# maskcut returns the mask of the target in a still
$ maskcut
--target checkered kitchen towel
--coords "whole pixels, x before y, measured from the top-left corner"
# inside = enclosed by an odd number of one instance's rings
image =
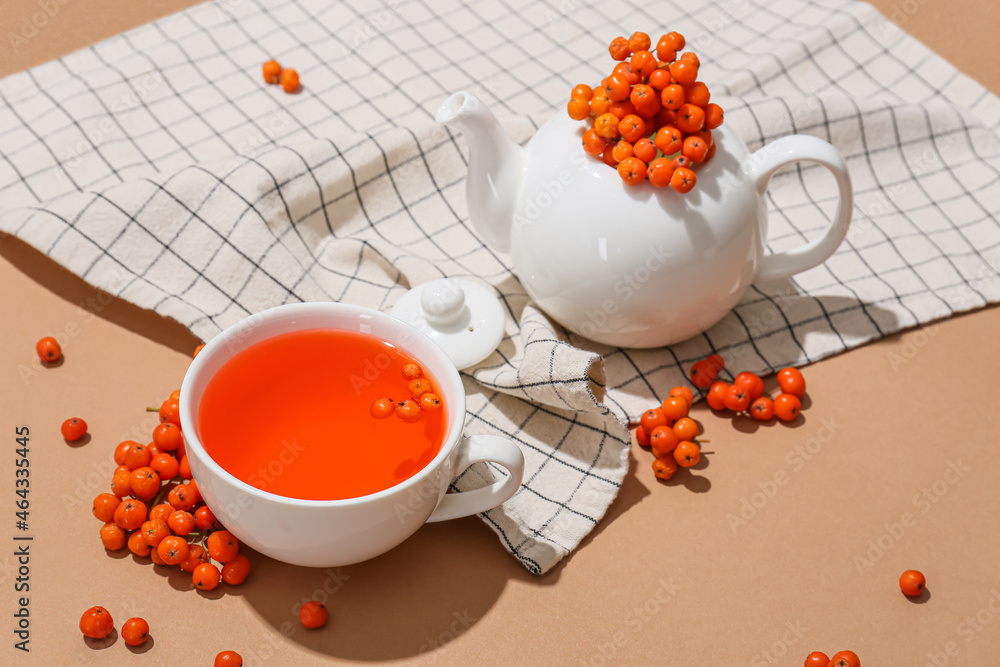
[[[507,335],[497,353],[464,377],[469,394],[469,432],[502,433],[520,442],[528,463],[523,486],[508,504],[482,515],[508,548],[531,572],[544,573],[581,542],[610,505],[627,469],[628,434],[617,418],[631,419],[683,378],[682,367],[714,350],[743,369],[767,372],[786,364],[803,364],[920,323],[999,300],[999,275],[998,100],[863,3],[846,0],[718,0],[698,3],[559,0],[416,0],[377,2],[224,0],[195,7],[0,82],[0,229],[26,240],[91,283],[179,321],[204,339],[260,308],[303,300],[337,300],[387,309],[409,287],[440,276],[472,278],[494,286],[509,313]],[[566,333],[529,302],[506,258],[483,247],[467,225],[464,139],[432,122],[436,107],[449,92],[467,88],[489,103],[515,141],[524,142],[551,113],[561,111],[572,84],[598,82],[611,65],[605,47],[612,37],[636,30],[684,32],[728,118],[752,149],[787,133],[808,133],[833,142],[848,159],[856,189],[854,227],[839,252],[823,266],[749,293],[731,314],[705,334],[666,349],[640,351],[603,348]],[[821,169],[800,166],[776,177],[770,190],[771,251],[794,247],[824,228],[836,205],[832,179]],[[295,96],[260,82],[260,63],[272,57],[299,70],[305,88]],[[484,467],[466,473],[457,486],[472,487],[495,472]]]

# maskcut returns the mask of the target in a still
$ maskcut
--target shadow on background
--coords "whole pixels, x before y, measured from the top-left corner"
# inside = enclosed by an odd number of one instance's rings
[[[30,245],[12,236],[6,236],[0,244],[0,255],[25,275],[51,292],[101,318],[174,350],[189,355],[201,342],[185,326],[178,322],[109,294],[89,284],[81,278]]]

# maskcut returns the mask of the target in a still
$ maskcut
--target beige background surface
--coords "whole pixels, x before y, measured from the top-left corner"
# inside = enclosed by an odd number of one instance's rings
[[[144,438],[154,424],[142,410],[178,386],[196,342],[180,325],[100,294],[16,239],[0,241],[0,442],[9,452],[0,458],[1,548],[0,664],[79,665],[175,664],[180,657],[203,666],[222,648],[235,648],[252,664],[318,664],[331,661],[389,661],[420,658],[427,663],[798,665],[810,650],[855,649],[867,667],[925,665],[935,654],[938,665],[994,665],[1000,648],[1000,463],[995,455],[999,310],[994,308],[882,341],[806,369],[810,398],[802,422],[761,426],[715,417],[702,405],[694,411],[711,443],[700,469],[662,485],[651,476],[649,453],[633,447],[634,466],[608,516],[578,552],[545,577],[535,578],[503,551],[492,532],[475,518],[428,526],[395,551],[373,561],[331,572],[290,567],[251,553],[254,571],[244,586],[200,594],[182,572],[104,553],[89,501],[109,483],[112,447],[135,430]],[[37,0],[5,0],[0,17],[0,74],[11,74],[193,3],[186,0],[67,0],[38,34],[12,52],[8,35],[41,9]],[[998,93],[1000,6],[990,1],[876,0],[883,12],[902,11],[904,27]],[[13,454],[16,424],[31,427],[31,655],[13,651],[14,517]],[[108,607],[118,624],[133,614],[149,620],[153,641],[137,656],[120,639],[111,646],[89,646],[75,629],[81,612],[95,603]],[[320,632],[300,628],[292,605],[314,595],[327,596],[331,622]],[[64,339],[65,363],[43,370],[32,349],[38,337],[55,334]],[[900,594],[895,580],[908,567],[925,571],[930,595],[914,604]],[[83,445],[67,446],[57,429],[69,415],[87,419],[93,436]],[[746,523],[731,524],[743,510]]]

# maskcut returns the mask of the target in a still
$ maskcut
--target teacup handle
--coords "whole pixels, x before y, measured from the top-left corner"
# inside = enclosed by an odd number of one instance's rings
[[[523,454],[516,444],[506,438],[490,435],[475,435],[464,439],[459,445],[454,474],[458,475],[471,465],[478,462],[493,462],[505,468],[509,473],[507,478],[496,482],[490,486],[470,491],[446,494],[428,520],[428,522],[437,522],[481,513],[498,506],[513,496],[519,487],[523,476],[524,461]]]
[[[852,215],[853,203],[853,191],[849,173],[842,155],[834,146],[818,138],[806,135],[792,135],[775,140],[754,153],[750,160],[753,166],[749,175],[754,180],[758,192],[763,195],[767,189],[771,178],[776,171],[789,164],[800,161],[813,162],[823,165],[833,173],[839,189],[839,202],[832,223],[821,236],[795,249],[767,255],[762,258],[754,283],[758,283],[787,277],[819,265],[834,253],[846,236]]]

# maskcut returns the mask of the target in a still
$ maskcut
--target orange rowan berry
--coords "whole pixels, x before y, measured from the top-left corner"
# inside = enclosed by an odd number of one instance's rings
[[[250,571],[250,563],[246,556],[240,554],[223,566],[221,574],[223,579],[227,584],[236,585],[243,583]]]
[[[39,340],[36,344],[36,353],[42,361],[50,363],[58,360],[62,355],[61,347],[54,337],[46,337]]]
[[[630,96],[631,86],[625,76],[619,73],[614,73],[605,80],[605,88],[609,99],[613,102],[629,99]]]
[[[699,58],[694,52],[688,51],[681,55],[681,59],[694,65],[695,66],[700,68],[701,63]]]
[[[61,433],[66,441],[71,442],[77,441],[87,433],[88,428],[87,424],[83,419],[75,417],[65,420],[61,426]]]
[[[126,537],[124,532],[119,526],[114,523],[107,523],[100,529],[100,536],[104,547],[110,551],[117,551],[126,545]]]
[[[631,145],[647,134],[645,122],[637,115],[631,114],[622,118],[618,125],[618,131],[623,139]]]
[[[646,432],[651,434],[656,427],[661,426],[668,425],[668,420],[662,408],[652,408],[644,412],[641,416],[640,421],[640,425]]]
[[[688,441],[684,441],[679,443],[673,451],[673,457],[680,467],[691,467],[697,464],[700,460],[700,447],[695,443]]]
[[[925,577],[920,571],[914,570],[907,570],[901,576],[899,582],[902,591],[906,596],[913,597],[921,595],[925,589],[926,581]]]
[[[682,51],[686,44],[685,38],[680,33],[674,32],[670,32],[662,37],[660,41],[676,51]]]
[[[691,367],[690,372],[691,380],[695,386],[704,389],[710,387],[715,380],[718,372],[714,366],[703,360],[695,362]]]
[[[216,516],[208,506],[206,505],[198,508],[195,513],[195,522],[197,527],[201,529],[206,530],[210,528],[216,520]]]
[[[740,412],[744,411],[749,407],[751,400],[750,396],[744,388],[737,384],[733,384],[729,389],[726,395],[725,404],[727,408],[736,412]]]
[[[633,52],[630,61],[632,71],[638,73],[643,77],[649,76],[653,71],[657,69],[657,60],[649,50],[638,50]]]
[[[662,89],[660,96],[662,106],[670,110],[677,110],[686,103],[686,99],[683,87],[677,84],[671,84]]]
[[[797,368],[787,368],[780,371],[777,375],[778,382],[783,392],[800,398],[806,394],[806,384],[802,374]]]
[[[170,535],[170,530],[166,522],[159,519],[152,519],[143,523],[139,530],[143,540],[152,547],[157,547],[162,540]]]
[[[228,530],[214,531],[208,538],[206,542],[208,552],[211,558],[222,563],[226,563],[232,560],[238,555],[239,543],[237,539]]]
[[[120,466],[125,465],[125,458],[128,451],[132,446],[140,444],[131,440],[125,440],[117,445],[113,456],[115,463]]]
[[[213,667],[242,667],[243,663],[242,657],[235,651],[228,650],[221,652],[216,656]]]
[[[693,393],[689,387],[685,386],[674,386],[668,394],[669,397],[680,396],[684,398],[687,403],[689,408],[693,405]]]
[[[650,444],[653,454],[658,458],[667,458],[679,442],[676,435],[670,426],[663,425],[655,427],[650,435]]]
[[[296,70],[291,68],[286,68],[281,72],[280,81],[283,90],[287,93],[293,93],[299,89],[300,85],[300,81],[299,76]]]
[[[167,565],[173,565],[178,564],[186,560],[189,555],[189,545],[185,538],[180,536],[172,535],[164,538],[159,542],[156,548],[159,556]]]
[[[667,68],[656,68],[649,76],[648,83],[654,90],[661,91],[671,85],[672,78]]]
[[[738,374],[734,379],[734,384],[739,385],[744,388],[750,397],[751,401],[755,400],[763,394],[764,390],[764,382],[760,377],[753,373],[745,371]]]
[[[669,156],[681,151],[683,146],[683,134],[675,127],[669,126],[665,126],[657,130],[654,142],[657,148],[665,155]]]
[[[859,657],[852,651],[846,650],[844,651],[840,651],[833,655],[829,664],[828,667],[861,667],[861,663]]]
[[[178,400],[174,399],[168,399],[162,403],[159,410],[159,417],[161,422],[168,422],[180,427],[179,406]]]
[[[657,154],[657,150],[653,142],[648,137],[644,137],[633,144],[633,156],[643,162],[646,163],[650,162],[656,158]]]
[[[119,497],[110,493],[101,493],[93,500],[92,511],[93,515],[99,520],[104,523],[112,522],[114,517],[114,513],[121,501]]]
[[[708,150],[708,146],[701,138],[694,136],[689,136],[683,141],[682,154],[694,163],[699,163],[704,161],[707,155]]]
[[[441,408],[442,402],[439,396],[431,392],[429,392],[422,395],[418,400],[419,406],[422,411],[433,412]]]
[[[135,531],[128,537],[127,544],[130,551],[136,555],[142,557],[150,556],[151,547],[143,540],[139,531]]]
[[[753,401],[750,406],[749,411],[751,415],[755,420],[762,421],[769,421],[774,415],[774,402],[768,397],[764,396],[760,396]]]
[[[726,409],[725,398],[728,392],[730,385],[722,381],[714,381],[711,385],[707,394],[706,399],[709,405],[712,409],[721,411]]]
[[[314,601],[310,601],[302,606],[299,613],[302,625],[307,628],[314,629],[321,627],[326,623],[328,615],[326,607],[321,603]]]
[[[605,88],[601,87],[595,91],[589,102],[591,115],[596,116],[609,112],[612,102]]]
[[[153,507],[149,512],[148,517],[149,520],[157,519],[166,522],[168,521],[169,517],[175,510],[169,503],[161,502]]]
[[[393,414],[395,410],[395,405],[389,398],[385,397],[374,400],[370,410],[371,416],[377,419],[383,419],[387,418]]]
[[[610,113],[605,113],[595,119],[593,128],[599,136],[606,140],[614,140],[618,138],[619,134],[618,128],[619,122],[617,117]]]
[[[692,419],[688,417],[683,417],[674,424],[673,429],[679,441],[692,441],[697,437],[699,430],[697,423]]]
[[[783,421],[792,421],[797,417],[801,410],[801,403],[798,397],[788,393],[781,393],[774,401],[774,410],[779,419]]]
[[[686,400],[682,397],[669,397],[662,403],[662,410],[667,419],[674,420],[678,420],[688,415],[689,406]]]
[[[626,100],[612,103],[606,113],[610,113],[616,117],[620,121],[626,117],[635,114],[635,108],[630,101]]]
[[[666,158],[656,158],[648,164],[647,172],[649,181],[655,186],[659,188],[663,188],[669,186],[670,180],[673,174],[674,166],[672,162]]]
[[[690,191],[695,186],[697,177],[693,171],[685,167],[678,167],[675,170],[670,183],[671,187],[682,194]]]
[[[218,567],[211,563],[203,563],[195,568],[192,574],[192,581],[196,588],[207,591],[214,590],[219,584],[221,579],[221,575]]]
[[[693,84],[697,79],[699,67],[689,60],[684,59],[673,61],[669,66],[671,75],[677,83],[685,86]]]
[[[178,474],[184,479],[188,480],[192,480],[192,474],[190,468],[189,458],[185,455],[181,457],[178,468]]]
[[[114,515],[114,522],[120,527],[125,530],[135,530],[141,526],[146,520],[147,509],[145,505],[142,501],[131,498],[127,498],[121,502],[115,510]]]
[[[148,501],[155,497],[160,488],[160,479],[158,474],[150,467],[141,467],[132,471],[130,478],[130,485],[133,493],[139,500]]]
[[[609,46],[609,52],[613,60],[622,61],[629,57],[631,53],[629,45],[629,40],[622,36],[620,36],[613,39]]]
[[[705,114],[701,108],[687,102],[677,110],[677,126],[681,131],[689,134],[700,131],[703,127]]]
[[[418,378],[408,382],[408,389],[413,397],[418,397],[433,390],[433,388],[428,380],[424,378]]]
[[[604,153],[602,155],[602,161],[607,165],[613,167],[617,167],[618,162],[615,158],[614,153],[614,144],[610,143],[606,145]]]
[[[705,116],[704,127],[710,130],[716,129],[718,127],[723,124],[724,114],[722,107],[714,103],[710,103],[705,108]]]
[[[661,37],[656,46],[656,55],[659,60],[668,63],[673,62],[677,56],[676,50],[662,37]]]
[[[685,93],[686,100],[690,103],[700,107],[705,108],[710,103],[710,92],[705,82],[696,82],[687,87]]]
[[[179,474],[179,464],[176,458],[166,453],[160,453],[153,457],[149,465],[150,468],[155,471],[161,481],[168,481],[173,479]]]
[[[171,489],[168,494],[167,499],[169,504],[178,510],[187,511],[192,509],[196,502],[195,496],[188,484],[179,484]]]
[[[188,557],[183,561],[179,565],[182,570],[189,573],[193,573],[198,566],[204,563],[208,562],[208,555],[206,550],[199,544],[190,544]]]
[[[677,471],[678,465],[671,455],[666,457],[653,459],[652,466],[655,477],[666,481],[672,478]]]
[[[109,612],[104,608],[100,606],[94,606],[83,613],[79,625],[81,632],[86,636],[95,639],[102,639],[108,636],[114,629],[114,622]]]
[[[123,625],[120,634],[125,642],[132,646],[138,646],[142,644],[147,640],[149,633],[149,627],[147,622],[141,618],[136,617],[128,619]]]
[[[636,185],[643,181],[646,177],[647,168],[645,162],[635,157],[630,157],[618,164],[618,170],[619,174],[625,183],[629,185]]]
[[[169,452],[177,450],[183,443],[183,437],[179,426],[171,422],[163,422],[155,427],[152,434],[153,441],[159,448],[162,452]]]
[[[187,511],[183,510],[174,510],[167,519],[167,525],[170,526],[170,529],[179,535],[188,535],[195,527],[194,515]]]
[[[160,557],[158,552],[156,546],[151,545],[150,548],[149,556],[154,564],[167,566],[168,564]]]
[[[130,482],[131,478],[131,471],[125,466],[119,466],[114,472],[111,485],[111,490],[114,495],[121,498],[130,494],[131,492]]]
[[[815,650],[808,655],[804,663],[804,667],[828,667],[830,659],[826,654]]]
[[[660,95],[655,89],[648,85],[644,84],[637,84],[632,88],[629,99],[636,109],[638,114],[645,117],[653,117],[661,109]]]
[[[616,164],[633,155],[633,146],[629,141],[623,140],[616,143],[611,149],[612,153],[612,157],[615,163]]]
[[[634,68],[630,62],[621,62],[613,69],[613,74],[617,74],[625,78],[629,85],[634,85],[642,82],[642,75]]]
[[[590,128],[583,134],[583,144],[585,152],[594,157],[600,157],[604,153],[607,141],[598,134],[594,128]]]
[[[578,84],[571,90],[571,99],[581,99],[587,101],[593,96],[593,89],[589,86],[585,84]]]
[[[589,117],[590,113],[590,107],[589,98],[587,99],[571,99],[567,104],[567,114],[574,120],[583,120]]]
[[[124,465],[131,471],[148,466],[152,458],[152,455],[147,446],[140,443],[135,443],[129,447],[125,454]]]
[[[633,53],[640,50],[645,50],[649,49],[651,42],[649,35],[643,32],[634,32],[630,37],[628,41],[629,47]]]
[[[279,63],[273,60],[269,60],[263,64],[262,69],[263,77],[266,83],[271,84],[279,84],[282,69]]]
[[[407,399],[396,404],[395,415],[399,418],[405,421],[413,421],[420,417],[420,409],[418,403],[412,399]]]

